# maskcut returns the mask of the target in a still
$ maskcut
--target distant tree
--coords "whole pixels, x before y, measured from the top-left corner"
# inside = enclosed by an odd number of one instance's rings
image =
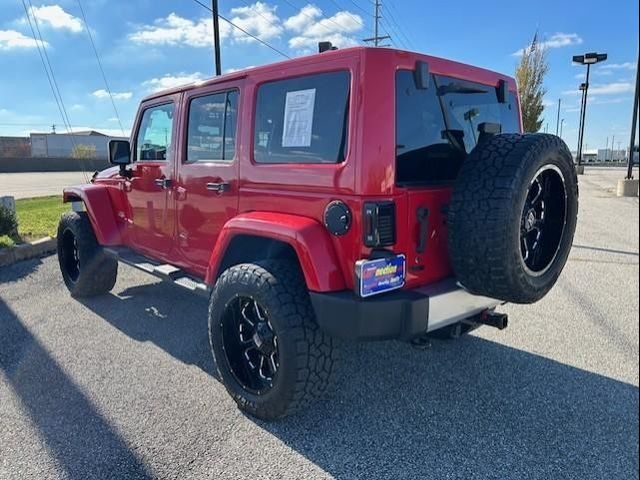
[[[86,160],[87,159],[92,159],[96,157],[96,147],[93,145],[76,144],[73,148],[72,153],[72,157],[78,159]]]
[[[544,108],[543,101],[546,90],[544,87],[544,80],[549,68],[547,58],[547,53],[545,47],[538,43],[537,31],[530,45],[523,49],[521,58],[516,70],[515,74],[518,87],[518,91],[522,114],[523,126],[525,132],[538,132],[541,128],[543,121],[543,115]]]

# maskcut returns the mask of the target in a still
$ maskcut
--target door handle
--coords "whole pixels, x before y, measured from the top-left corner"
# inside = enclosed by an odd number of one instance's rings
[[[154,180],[155,185],[163,189],[168,189],[171,185],[171,180],[166,178],[158,178]]]
[[[208,191],[213,191],[219,194],[221,194],[230,190],[230,184],[227,182],[222,182],[218,183],[207,183],[206,187]]]

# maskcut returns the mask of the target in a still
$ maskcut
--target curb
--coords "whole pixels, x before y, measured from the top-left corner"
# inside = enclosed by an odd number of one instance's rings
[[[2,250],[0,250],[0,267],[7,266],[17,262],[45,255],[55,252],[57,248],[56,238],[46,237],[35,241]]]

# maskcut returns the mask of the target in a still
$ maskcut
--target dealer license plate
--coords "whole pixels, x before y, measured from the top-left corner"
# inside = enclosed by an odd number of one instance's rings
[[[360,297],[367,297],[400,288],[404,286],[406,273],[406,260],[404,255],[398,255],[390,257],[371,260],[361,260],[356,263],[356,277],[358,288],[358,293]]]

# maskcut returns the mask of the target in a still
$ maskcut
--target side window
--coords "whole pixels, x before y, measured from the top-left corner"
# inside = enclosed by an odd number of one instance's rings
[[[336,163],[344,161],[347,145],[350,86],[350,74],[346,70],[328,73],[310,75],[265,83],[258,88],[255,119],[254,142],[254,160],[258,163]]]
[[[136,140],[136,160],[141,161],[164,161],[170,159],[172,136],[174,106],[172,103],[148,108],[144,112],[141,121]]]
[[[187,162],[208,161],[230,161],[234,159],[235,153],[238,95],[237,90],[194,98],[190,103],[188,125]]]

